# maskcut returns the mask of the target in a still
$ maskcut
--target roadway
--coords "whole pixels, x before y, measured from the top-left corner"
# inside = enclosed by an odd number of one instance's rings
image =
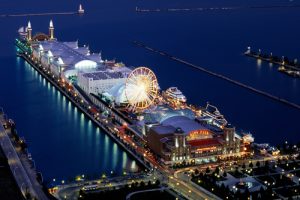
[[[153,174],[149,176],[148,176],[144,174],[136,174],[134,175],[130,175],[111,178],[106,178],[94,180],[88,180],[84,181],[84,180],[73,183],[66,185],[58,185],[56,191],[52,195],[59,199],[64,199],[66,198],[72,200],[77,200],[79,195],[79,191],[85,186],[95,185],[98,188],[95,190],[103,190],[108,188],[124,186],[124,185],[133,183],[134,182],[139,182],[143,181],[146,183],[149,181],[154,181],[160,178]]]
[[[129,194],[126,196],[126,200],[130,200],[132,196],[140,193],[150,192],[161,191],[161,192],[169,188],[164,187],[161,187],[159,188],[151,189],[139,191],[133,192]]]
[[[25,196],[28,191],[32,197],[35,197],[40,200],[46,200],[48,199],[44,192],[43,193],[42,187],[38,182],[36,179],[36,175],[28,164],[25,164],[25,160],[24,156],[20,155],[22,154],[12,143],[9,137],[8,132],[8,131],[4,129],[3,125],[4,121],[4,117],[2,113],[0,116],[1,125],[0,126],[0,143],[5,154],[8,160],[9,166],[22,193]]]

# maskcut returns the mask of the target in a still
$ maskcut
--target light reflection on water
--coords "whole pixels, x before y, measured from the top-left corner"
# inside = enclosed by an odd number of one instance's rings
[[[125,170],[129,172],[139,170],[136,166],[124,151],[109,137],[81,112],[62,94],[28,64],[21,61],[16,61],[16,65],[22,65],[17,69],[18,77],[20,74],[21,83],[24,88],[23,93],[24,99],[34,100],[34,105],[28,104],[27,107],[34,106],[39,108],[38,110],[31,108],[27,108],[30,110],[28,119],[25,123],[31,131],[24,131],[24,136],[30,143],[29,150],[32,154],[38,168],[43,174],[45,180],[51,180],[55,178],[58,180],[66,179],[80,174],[84,174],[92,176],[104,173],[109,174],[111,170],[120,175]],[[24,126],[22,120],[19,124],[20,127]],[[38,120],[38,124],[30,122]],[[37,119],[38,115],[42,117]]]

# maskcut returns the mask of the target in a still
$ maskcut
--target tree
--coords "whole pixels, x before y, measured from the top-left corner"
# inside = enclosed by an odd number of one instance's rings
[[[196,168],[194,172],[196,176],[197,175],[199,174],[199,170],[197,169]]]
[[[204,177],[204,174],[201,172],[199,175],[200,179]]]
[[[142,181],[141,180],[140,187],[144,188],[145,187],[145,183],[146,182]]]
[[[156,186],[160,185],[160,181],[157,179],[155,182],[155,184]]]
[[[219,175],[220,169],[219,167],[216,167],[215,172],[218,176]]]
[[[269,166],[269,161],[267,161],[269,160],[265,161],[265,168],[268,168]]]
[[[243,163],[242,167],[245,171],[246,167],[245,163]]]
[[[258,167],[260,167],[260,162],[258,160],[256,163],[256,167],[260,168]]]
[[[249,167],[252,168],[253,168],[253,164],[254,163],[250,162]]]
[[[224,170],[223,177],[227,177],[227,172],[225,171]]]
[[[210,169],[211,168],[207,167],[205,173],[206,171],[206,174],[210,173]]]

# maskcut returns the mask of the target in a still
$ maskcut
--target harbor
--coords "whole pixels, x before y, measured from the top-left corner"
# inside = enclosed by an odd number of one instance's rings
[[[260,48],[258,51],[258,52],[251,50],[251,47],[248,47],[246,53],[245,51],[244,55],[267,62],[278,65],[278,71],[288,75],[295,78],[300,78],[300,65],[297,61],[297,59],[295,59],[292,61],[287,58],[288,57],[282,56],[283,57],[273,55],[273,53],[267,54],[262,52]]]

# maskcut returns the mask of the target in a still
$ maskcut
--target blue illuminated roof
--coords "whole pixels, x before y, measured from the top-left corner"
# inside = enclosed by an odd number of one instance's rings
[[[169,125],[178,128],[178,127],[182,129],[184,132],[188,134],[189,133],[192,131],[199,130],[208,130],[207,128],[203,126],[199,123],[198,123],[194,120],[188,118],[184,116],[174,116],[167,119],[162,122],[163,125]]]
[[[164,126],[166,125],[159,125],[151,127],[152,130],[159,134],[173,134],[176,130],[176,128],[172,126],[168,125]]]

